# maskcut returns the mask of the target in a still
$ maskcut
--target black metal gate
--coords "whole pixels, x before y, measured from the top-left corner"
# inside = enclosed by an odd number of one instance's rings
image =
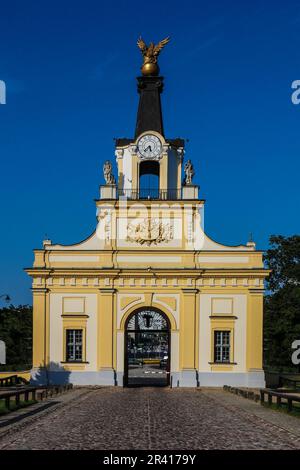
[[[125,353],[124,386],[168,386],[170,382],[170,326],[169,321],[165,314],[154,308],[150,307],[138,310],[131,315],[127,321],[125,331]]]

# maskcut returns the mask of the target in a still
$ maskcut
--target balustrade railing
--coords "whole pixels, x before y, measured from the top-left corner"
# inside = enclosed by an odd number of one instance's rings
[[[62,385],[53,385],[45,387],[42,386],[38,387],[32,387],[28,386],[20,390],[8,391],[0,393],[0,406],[2,400],[6,409],[9,410],[17,408],[20,406],[21,398],[25,405],[29,401],[33,402],[42,401],[47,398],[58,394],[63,393],[73,388],[73,384],[70,383]]]
[[[281,408],[283,404],[287,406],[287,411],[290,412],[294,410],[299,411],[300,396],[289,393],[286,393],[278,392],[268,389],[261,389],[260,391],[261,399],[261,403],[262,405],[267,404],[272,407],[273,401],[273,396],[275,399],[277,408]],[[298,405],[297,407],[293,407],[293,402],[294,402]],[[265,402],[265,395],[267,395],[267,402]]]
[[[17,375],[12,375],[2,378],[0,378],[0,387],[4,387],[15,386],[23,384],[28,384],[29,382],[25,379],[24,378]]]
[[[181,189],[169,189],[147,188],[143,188],[139,189],[118,189],[118,196],[134,200],[177,200],[181,199]]]

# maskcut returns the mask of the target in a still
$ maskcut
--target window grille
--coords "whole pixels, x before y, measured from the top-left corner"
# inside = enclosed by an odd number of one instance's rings
[[[83,358],[82,357],[82,336],[83,331],[79,329],[68,329],[66,332],[66,361],[69,362],[81,362]]]
[[[228,331],[215,331],[214,334],[214,362],[225,363],[229,363],[230,361],[230,332]]]

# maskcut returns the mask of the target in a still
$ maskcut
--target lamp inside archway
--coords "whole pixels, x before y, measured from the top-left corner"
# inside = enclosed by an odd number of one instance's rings
[[[146,312],[143,316],[143,318],[144,324],[146,328],[151,328],[153,323],[153,316],[148,312]]]

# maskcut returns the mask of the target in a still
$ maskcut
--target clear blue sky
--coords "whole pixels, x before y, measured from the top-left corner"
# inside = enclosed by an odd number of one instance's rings
[[[169,35],[173,38],[160,57],[161,74],[165,76],[163,103],[165,131],[168,138],[179,137],[188,138],[186,158],[192,158],[196,171],[196,182],[201,186],[201,196],[206,198],[206,232],[221,243],[230,244],[246,243],[250,231],[261,250],[267,248],[270,233],[289,235],[299,232],[299,206],[300,106],[293,105],[290,98],[292,81],[300,78],[300,1],[173,1],[80,1],[54,0],[50,2],[9,0],[0,4],[0,79],[7,83],[7,105],[0,105],[1,207],[0,256],[0,294],[9,293],[14,303],[31,303],[30,280],[22,269],[31,265],[33,260],[32,248],[40,248],[46,233],[55,242],[67,244],[79,241],[91,233],[95,226],[94,198],[98,196],[98,186],[102,181],[102,166],[105,159],[115,160],[113,137],[133,136],[138,100],[135,78],[139,73],[141,57],[135,44],[140,33],[146,41],[157,41]]]

